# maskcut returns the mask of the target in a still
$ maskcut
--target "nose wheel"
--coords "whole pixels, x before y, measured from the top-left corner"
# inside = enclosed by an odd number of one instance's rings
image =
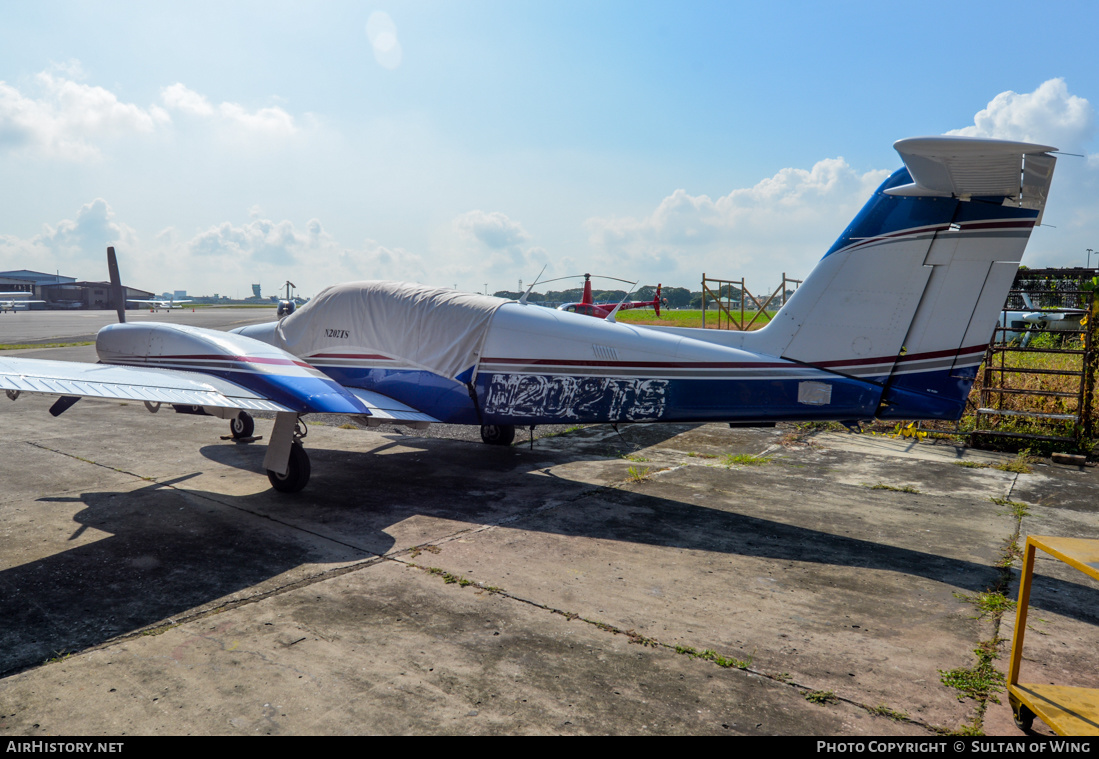
[[[233,439],[238,440],[252,437],[254,432],[254,419],[246,412],[240,411],[237,416],[230,421],[230,428]]]

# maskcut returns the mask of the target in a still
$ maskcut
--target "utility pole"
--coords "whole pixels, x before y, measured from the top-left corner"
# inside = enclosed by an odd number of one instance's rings
[[[1090,257],[1093,251],[1094,250],[1090,248],[1086,250],[1088,255],[1087,262],[1087,268],[1089,269],[1091,268],[1090,261]]]

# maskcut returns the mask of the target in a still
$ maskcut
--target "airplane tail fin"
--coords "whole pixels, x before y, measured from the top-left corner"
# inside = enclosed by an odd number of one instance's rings
[[[741,334],[740,346],[883,385],[882,401],[876,416],[889,419],[959,418],[1033,227],[1040,223],[1055,163],[1052,147],[1018,142],[955,137],[928,137],[900,140],[894,145],[906,164],[886,180],[773,320],[760,331]]]

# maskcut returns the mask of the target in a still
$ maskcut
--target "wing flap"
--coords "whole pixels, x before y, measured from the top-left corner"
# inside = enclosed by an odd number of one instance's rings
[[[438,419],[382,394],[364,389],[349,387],[345,388],[369,409],[373,418],[385,421],[435,423],[440,423]]]
[[[194,405],[262,411],[289,411],[284,407],[230,381],[209,375],[163,369],[2,357],[0,361],[0,388],[6,391],[140,401],[155,403]]]

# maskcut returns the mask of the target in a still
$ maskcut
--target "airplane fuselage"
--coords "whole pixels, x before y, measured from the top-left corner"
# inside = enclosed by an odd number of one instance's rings
[[[381,354],[349,347],[298,356],[343,386],[374,391],[396,399],[448,423],[512,425],[660,421],[694,422],[872,418],[881,399],[882,385],[790,361],[640,327],[606,322],[532,305],[505,303],[495,312],[475,369],[454,381]],[[239,333],[277,345],[276,323],[240,328]]]

